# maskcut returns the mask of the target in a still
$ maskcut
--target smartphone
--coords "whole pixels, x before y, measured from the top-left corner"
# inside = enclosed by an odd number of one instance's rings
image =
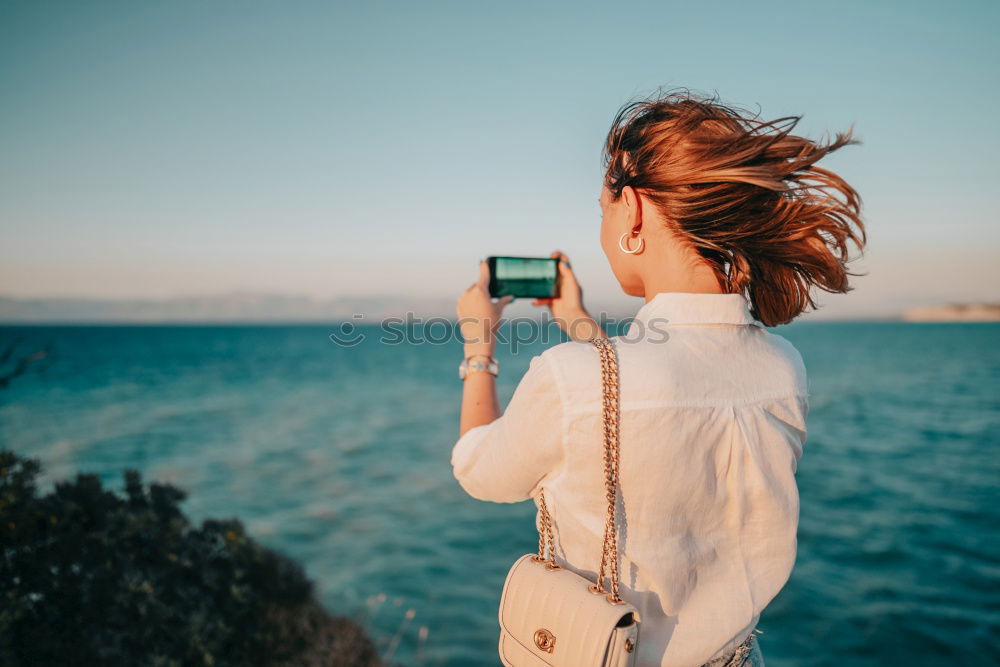
[[[532,298],[541,299],[558,297],[558,260],[549,258],[492,256],[487,258],[490,274],[489,292],[491,297],[512,296],[518,298]]]

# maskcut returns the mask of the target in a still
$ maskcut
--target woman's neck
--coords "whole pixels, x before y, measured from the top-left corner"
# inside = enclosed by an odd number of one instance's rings
[[[673,292],[719,294],[727,293],[720,282],[714,270],[705,262],[690,263],[680,271],[662,271],[643,277],[644,297],[647,303],[657,294],[665,292]]]
[[[643,294],[647,304],[656,294],[667,292],[726,294],[726,290],[712,266],[691,243],[670,231],[672,227],[660,219],[655,219],[647,228],[648,241],[647,250],[636,258],[641,260],[637,270],[644,289]]]

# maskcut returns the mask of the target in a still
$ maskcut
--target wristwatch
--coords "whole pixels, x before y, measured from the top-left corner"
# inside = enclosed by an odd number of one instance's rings
[[[476,355],[465,358],[459,366],[459,378],[464,380],[470,371],[484,371],[488,372],[494,376],[497,376],[499,371],[499,365],[497,361],[491,357],[484,355]],[[471,362],[470,359],[476,359]]]

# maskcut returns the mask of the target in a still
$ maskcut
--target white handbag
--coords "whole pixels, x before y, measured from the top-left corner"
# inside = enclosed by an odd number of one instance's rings
[[[619,478],[619,423],[618,366],[615,347],[608,338],[600,338],[593,341],[601,356],[605,450],[604,461],[608,507],[601,561],[596,583],[556,564],[554,553],[553,526],[545,501],[544,489],[539,489],[538,500],[540,517],[538,553],[524,555],[514,563],[505,580],[499,611],[500,634],[499,651],[501,661],[508,667],[542,666],[565,667],[633,666],[636,660],[639,629],[638,609],[620,598],[615,509]],[[606,571],[610,582],[610,591],[603,587]]]

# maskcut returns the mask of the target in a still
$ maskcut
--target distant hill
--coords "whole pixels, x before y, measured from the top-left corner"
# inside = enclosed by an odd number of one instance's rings
[[[926,306],[909,309],[903,313],[903,319],[907,321],[920,322],[938,322],[947,321],[970,322],[991,322],[1000,321],[1000,304],[994,303],[975,303],[971,304],[953,304],[937,306]]]
[[[183,322],[194,323],[229,322],[233,323],[324,322],[351,320],[359,323],[376,322],[385,317],[404,316],[408,311],[421,316],[454,314],[454,300],[386,296],[345,297],[329,299],[317,299],[312,297],[246,293],[235,293],[215,296],[181,297],[158,300],[148,299],[117,300],[113,299],[43,298],[25,299],[0,297],[0,323],[13,324],[42,323],[140,323]],[[363,319],[357,319],[354,315],[364,315]]]

